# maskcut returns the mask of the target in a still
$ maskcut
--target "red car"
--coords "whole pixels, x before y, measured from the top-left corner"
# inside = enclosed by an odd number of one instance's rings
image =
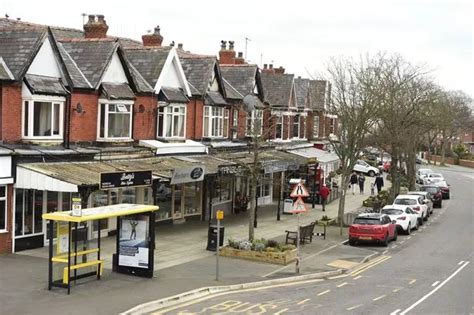
[[[391,240],[396,241],[398,234],[397,235],[396,221],[392,221],[388,215],[377,213],[368,213],[364,214],[361,214],[356,217],[353,224],[349,228],[349,244],[354,245],[358,242],[381,242],[386,247]]]

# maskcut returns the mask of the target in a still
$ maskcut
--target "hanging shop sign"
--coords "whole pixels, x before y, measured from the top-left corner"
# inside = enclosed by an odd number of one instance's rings
[[[263,164],[264,172],[267,174],[280,172],[287,171],[293,171],[298,170],[299,166],[298,162],[292,161],[265,161]]]
[[[118,172],[100,173],[100,189],[108,189],[125,187],[142,186],[150,186],[152,183],[152,171],[134,171]]]
[[[219,175],[235,175],[240,176],[244,174],[244,170],[242,166],[238,165],[229,165],[225,166],[219,166],[218,171]]]
[[[173,170],[172,175],[172,177],[170,183],[171,185],[178,184],[193,182],[203,181],[205,173],[205,166],[193,166],[195,167],[190,167],[178,169]]]

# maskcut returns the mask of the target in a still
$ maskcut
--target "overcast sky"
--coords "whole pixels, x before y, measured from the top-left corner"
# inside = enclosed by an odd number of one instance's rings
[[[235,50],[245,52],[245,37],[249,38],[246,58],[251,62],[259,64],[269,63],[286,68],[287,72],[303,77],[322,72],[328,59],[332,56],[354,56],[381,51],[399,53],[413,63],[426,63],[433,71],[432,75],[438,83],[447,89],[460,89],[474,96],[473,63],[473,1],[463,0],[386,0],[368,1],[364,0],[262,1],[253,0],[221,1],[198,0],[190,1],[134,1],[86,0],[74,1],[0,0],[0,12],[2,16],[6,13],[12,18],[21,17],[23,21],[82,29],[83,14],[103,14],[109,26],[109,34],[141,40],[141,36],[159,24],[166,46],[172,41],[184,44],[184,49],[203,54],[218,54],[221,40],[235,40]]]

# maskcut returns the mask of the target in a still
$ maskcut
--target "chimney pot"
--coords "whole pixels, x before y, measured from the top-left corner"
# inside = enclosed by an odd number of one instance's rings
[[[243,52],[238,52],[238,58],[243,58]]]
[[[182,43],[178,43],[178,49],[182,49],[181,50],[183,49],[183,44]]]
[[[163,37],[160,33],[160,28],[158,25],[154,28],[154,32],[150,34],[148,34],[142,35],[142,41],[144,46],[146,47],[150,47],[154,46],[159,47],[162,45]]]
[[[158,26],[157,25],[154,29],[154,34],[156,35],[160,35],[160,27]]]
[[[88,23],[96,22],[95,21],[95,15],[88,15]]]
[[[269,69],[273,69],[273,64],[269,64]]]
[[[265,64],[264,65],[264,69],[267,69],[267,66],[269,65]]]
[[[223,40],[221,40],[221,50],[226,50],[227,41]]]
[[[105,23],[104,16],[105,15],[97,15],[98,21],[98,22],[103,23]]]
[[[229,50],[233,50],[234,48],[234,43],[236,42],[232,41],[229,41]]]
[[[173,42],[172,40],[169,46],[171,47],[174,47],[175,43],[174,39]]]

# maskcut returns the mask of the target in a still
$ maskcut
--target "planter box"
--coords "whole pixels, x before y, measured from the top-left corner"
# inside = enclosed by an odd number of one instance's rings
[[[290,251],[280,252],[269,252],[261,251],[263,252],[240,250],[227,246],[220,249],[220,254],[221,256],[238,258],[250,260],[262,262],[282,265],[286,265],[291,262],[296,260],[297,250],[295,249]]]

